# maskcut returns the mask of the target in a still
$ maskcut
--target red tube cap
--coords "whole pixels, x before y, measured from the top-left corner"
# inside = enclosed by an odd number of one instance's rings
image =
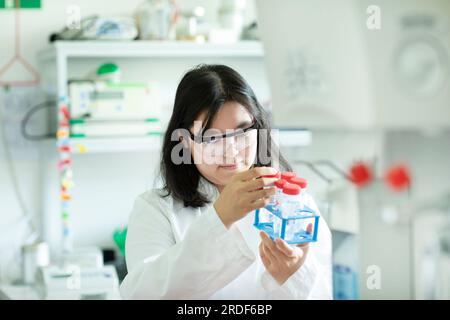
[[[296,176],[297,175],[293,172],[282,172],[281,174],[281,178],[287,181],[288,181]]]
[[[308,183],[306,179],[297,177],[293,177],[289,182],[292,184],[298,185],[299,186],[303,189],[307,187]]]
[[[300,194],[301,188],[297,185],[289,183],[286,183],[283,187],[283,193],[285,194],[292,195],[296,195]]]
[[[274,184],[277,188],[282,189],[283,189],[283,187],[287,182],[286,180],[282,179],[279,180],[274,183]]]

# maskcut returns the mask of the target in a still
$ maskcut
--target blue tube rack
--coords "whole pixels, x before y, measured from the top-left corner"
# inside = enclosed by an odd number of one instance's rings
[[[268,205],[263,208],[255,210],[255,216],[254,225],[256,228],[265,232],[273,239],[279,237],[290,244],[301,244],[311,242],[316,242],[317,240],[319,221],[320,216],[312,209],[306,206],[301,209],[297,209],[294,213],[285,217],[281,214],[280,209],[276,206]],[[293,234],[292,238],[287,239],[287,230],[288,224],[291,220],[294,223],[301,219],[306,219],[313,220],[313,230],[311,234],[305,230],[301,230]],[[263,222],[261,209],[268,211],[265,215],[274,215],[272,220],[281,219],[281,228],[280,235],[274,233],[274,222],[264,221]]]

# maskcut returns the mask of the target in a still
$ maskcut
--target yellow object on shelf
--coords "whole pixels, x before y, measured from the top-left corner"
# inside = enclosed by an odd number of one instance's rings
[[[66,194],[61,194],[61,198],[63,201],[67,201],[72,199],[72,197],[70,195]]]
[[[87,153],[88,151],[88,147],[87,149],[86,145],[82,144],[75,144],[75,147],[79,153]]]
[[[62,186],[66,189],[72,189],[74,186],[74,182],[70,180],[66,179],[65,179],[63,180],[62,181]]]
[[[61,129],[57,131],[57,138],[65,138],[69,136],[69,131],[67,130]]]

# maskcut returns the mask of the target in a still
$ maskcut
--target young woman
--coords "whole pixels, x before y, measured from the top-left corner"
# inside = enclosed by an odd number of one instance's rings
[[[173,111],[163,143],[161,170],[164,187],[145,192],[136,199],[129,223],[126,244],[126,260],[128,273],[121,286],[122,297],[128,299],[331,299],[331,235],[326,223],[321,217],[319,227],[318,242],[307,245],[292,246],[280,239],[273,240],[253,226],[254,210],[265,206],[275,190],[270,185],[277,179],[264,176],[275,174],[279,170],[290,170],[289,165],[273,146],[269,135],[259,135],[265,130],[270,130],[267,115],[257,100],[251,88],[236,71],[224,65],[201,65],[186,73],[177,89]],[[317,211],[314,201],[308,198],[308,205]]]

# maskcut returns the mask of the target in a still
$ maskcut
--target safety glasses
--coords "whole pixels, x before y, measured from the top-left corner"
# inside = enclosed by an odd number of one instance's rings
[[[204,153],[210,156],[221,156],[225,155],[227,149],[232,146],[238,151],[241,151],[252,145],[256,143],[257,137],[257,132],[256,123],[253,123],[251,126],[244,129],[237,129],[231,131],[227,130],[227,133],[219,135],[211,135],[207,134],[203,135],[197,135],[191,134],[191,138],[193,141],[201,146]]]

